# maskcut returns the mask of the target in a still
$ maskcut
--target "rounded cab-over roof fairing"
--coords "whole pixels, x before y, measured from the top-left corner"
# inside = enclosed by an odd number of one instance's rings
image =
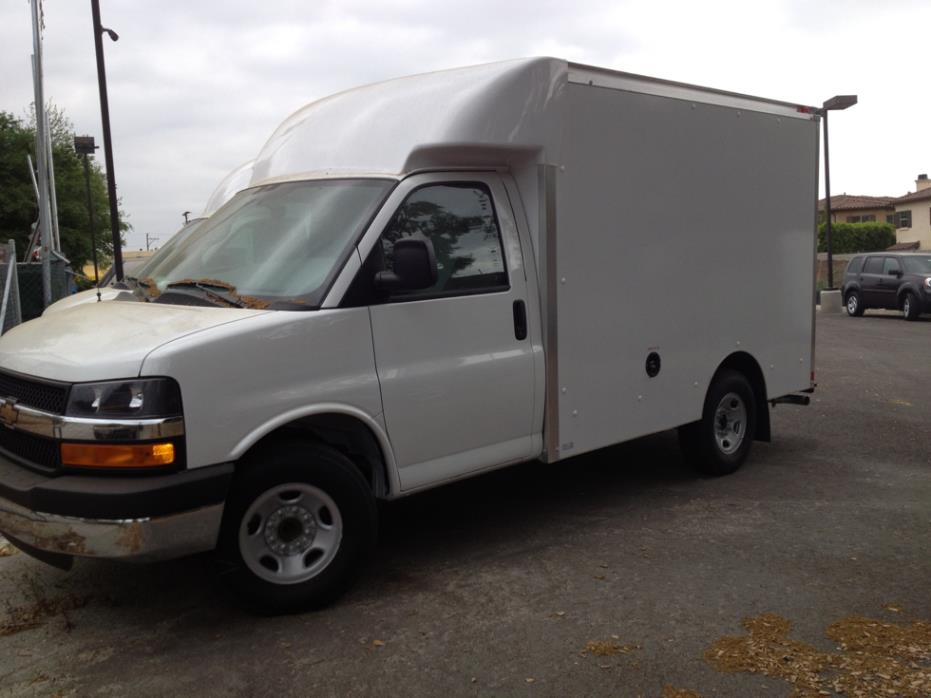
[[[199,218],[206,218],[210,216],[240,191],[248,187],[252,177],[254,160],[250,160],[234,169],[220,182],[208,199],[204,209]]]
[[[557,159],[568,64],[562,60],[547,58],[521,59],[412,76],[356,88],[313,102],[293,114],[280,125],[256,157],[251,185],[291,179],[360,174],[398,176],[420,168],[506,164],[514,154],[545,153],[548,161]]]

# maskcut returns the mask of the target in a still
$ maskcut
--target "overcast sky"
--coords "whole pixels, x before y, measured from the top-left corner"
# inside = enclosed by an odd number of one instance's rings
[[[929,0],[798,0],[678,1],[638,0],[553,2],[409,0],[282,0],[209,2],[192,0],[101,0],[103,24],[119,33],[119,42],[105,41],[117,184],[131,226],[128,249],[140,249],[148,232],[164,241],[179,227],[185,209],[199,213],[216,184],[235,167],[253,157],[280,121],[304,104],[342,89],[407,74],[525,56],[549,55],[600,66],[806,104],[819,104],[834,94],[858,93],[860,104],[831,118],[832,190],[836,193],[897,196],[913,190],[916,174],[931,171],[931,51],[928,47],[931,7]],[[44,62],[47,98],[65,110],[79,134],[91,134],[102,144],[90,5],[88,0],[45,0]],[[24,116],[33,97],[30,62],[32,47],[29,1],[5,0],[0,7],[0,109]]]

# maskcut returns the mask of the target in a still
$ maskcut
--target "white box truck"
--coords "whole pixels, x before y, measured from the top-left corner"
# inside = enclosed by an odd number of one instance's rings
[[[687,457],[709,474],[725,474],[741,466],[754,439],[769,440],[769,404],[802,401],[813,386],[815,235],[819,115],[806,107],[541,58],[505,62],[410,77],[358,88],[312,103],[285,120],[257,155],[249,184],[131,285],[133,294],[48,314],[0,337],[0,530],[19,548],[52,564],[67,565],[77,555],[148,561],[215,549],[231,570],[225,576],[245,598],[272,612],[325,604],[352,580],[376,538],[376,500],[403,496],[532,458],[552,462],[659,431],[679,428]]]

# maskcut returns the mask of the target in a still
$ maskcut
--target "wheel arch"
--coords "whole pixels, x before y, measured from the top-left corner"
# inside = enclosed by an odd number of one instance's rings
[[[721,362],[715,373],[715,379],[723,370],[734,370],[745,376],[750,383],[753,390],[757,409],[756,427],[754,436],[754,440],[767,442],[771,441],[771,431],[765,378],[758,362],[752,355],[746,352],[741,351],[732,353]]]
[[[918,289],[910,283],[909,284],[905,284],[900,287],[897,292],[897,304],[900,309],[903,307],[906,294],[911,293],[920,300],[920,295]]]
[[[376,419],[359,409],[348,405],[336,404],[322,404],[287,412],[272,419],[252,431],[237,444],[231,455],[231,460],[240,462],[270,440],[283,436],[303,435],[326,444],[340,451],[356,465],[369,483],[376,498],[387,498],[395,496],[400,492],[400,484],[392,448],[386,432]]]

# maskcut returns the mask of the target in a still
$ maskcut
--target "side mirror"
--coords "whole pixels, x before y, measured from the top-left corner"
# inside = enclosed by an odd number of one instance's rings
[[[896,269],[895,270],[891,270],[889,273],[890,276],[895,276],[893,277],[901,278],[903,274],[904,273],[900,270]]]
[[[436,284],[438,277],[438,269],[434,249],[431,241],[423,239],[404,238],[394,243],[392,270],[378,272],[375,277],[375,285],[378,289],[387,291],[404,290],[420,290],[429,288]]]

